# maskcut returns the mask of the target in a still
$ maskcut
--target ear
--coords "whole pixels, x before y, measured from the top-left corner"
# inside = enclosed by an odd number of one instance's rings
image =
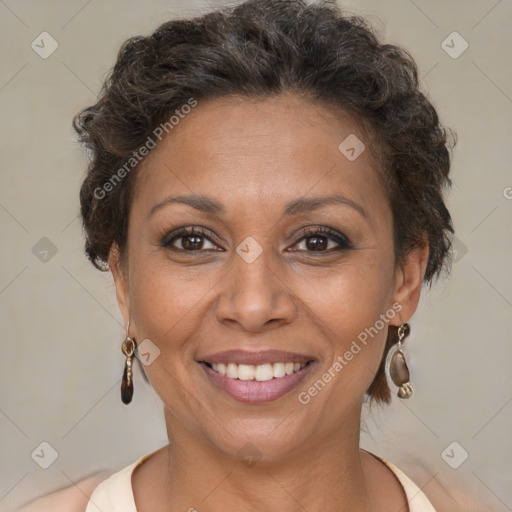
[[[109,254],[108,264],[114,279],[116,290],[116,294],[118,305],[124,320],[124,325],[127,326],[130,319],[130,304],[129,289],[127,273],[127,269],[123,266],[119,249],[117,245],[113,244]]]
[[[423,281],[428,261],[429,251],[428,243],[425,238],[422,243],[411,250],[406,259],[397,270],[395,280],[395,287],[393,299],[403,306],[398,316],[400,323],[408,322],[416,310],[419,302]]]

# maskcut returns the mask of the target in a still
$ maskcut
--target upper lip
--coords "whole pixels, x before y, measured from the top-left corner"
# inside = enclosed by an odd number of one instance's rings
[[[228,363],[251,365],[255,366],[268,363],[271,364],[282,362],[305,363],[314,359],[314,357],[307,355],[297,353],[278,350],[267,350],[255,352],[237,349],[239,350],[229,350],[212,354],[201,358],[199,362],[230,364]]]

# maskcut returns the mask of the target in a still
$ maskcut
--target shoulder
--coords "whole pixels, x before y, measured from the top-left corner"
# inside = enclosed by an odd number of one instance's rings
[[[437,512],[496,512],[496,509],[490,507],[481,501],[477,495],[461,480],[449,479],[443,476],[438,472],[433,472],[417,462],[401,463],[401,468],[407,475],[418,486],[435,508]]]
[[[103,471],[94,474],[71,485],[48,494],[30,502],[18,510],[18,512],[85,512],[89,500],[94,490],[98,485],[113,473],[110,471]]]

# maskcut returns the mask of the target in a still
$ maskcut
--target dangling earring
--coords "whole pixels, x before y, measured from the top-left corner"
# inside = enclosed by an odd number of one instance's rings
[[[127,327],[127,333],[126,338],[123,342],[122,347],[122,351],[126,356],[125,366],[122,379],[121,388],[121,398],[123,403],[128,404],[131,402],[133,394],[133,380],[132,363],[133,355],[137,346],[136,340],[129,337]]]
[[[388,372],[394,384],[399,388],[397,394],[398,398],[407,399],[413,394],[413,385],[409,382],[410,378],[409,370],[406,363],[405,356],[402,350],[402,342],[410,333],[410,325],[407,323],[403,323],[398,329],[398,340],[394,347],[390,351],[391,355],[389,357]]]

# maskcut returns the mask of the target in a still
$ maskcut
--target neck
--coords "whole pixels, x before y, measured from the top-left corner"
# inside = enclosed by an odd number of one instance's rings
[[[314,444],[305,444],[276,459],[270,454],[260,453],[258,448],[247,445],[239,451],[235,458],[219,450],[203,437],[186,429],[166,410],[165,414],[170,443],[167,449],[167,510],[196,510],[206,509],[213,512],[229,509],[290,512],[299,510],[321,510],[325,512],[338,512],[342,511],[363,512],[370,510],[370,501],[359,449],[359,414],[350,425],[346,425]]]

